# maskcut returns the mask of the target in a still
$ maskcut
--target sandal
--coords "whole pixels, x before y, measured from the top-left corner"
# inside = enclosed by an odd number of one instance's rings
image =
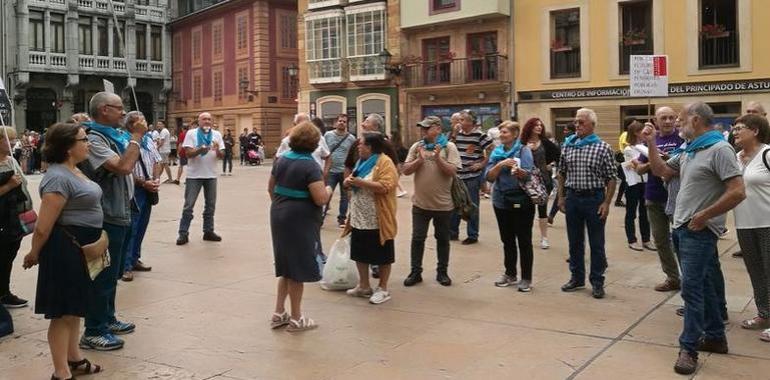
[[[311,319],[303,316],[298,320],[290,319],[290,321],[286,331],[293,332],[300,332],[314,329],[319,326]]]
[[[78,371],[85,375],[94,374],[98,373],[102,371],[102,367],[99,365],[93,365],[89,360],[85,358],[79,361],[67,361],[71,371]]]
[[[770,342],[770,329],[764,329],[759,335],[759,339],[766,342]]]
[[[270,325],[272,329],[276,329],[287,325],[290,323],[290,318],[289,313],[285,312],[281,314],[275,313],[273,313],[273,314]]]
[[[755,318],[745,320],[741,322],[741,327],[745,329],[752,330],[766,329],[766,328],[770,327],[770,320],[759,316],[753,317]]]

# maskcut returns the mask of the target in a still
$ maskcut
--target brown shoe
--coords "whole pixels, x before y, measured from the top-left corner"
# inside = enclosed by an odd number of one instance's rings
[[[726,338],[718,339],[715,340],[711,339],[703,338],[699,343],[697,350],[703,352],[708,352],[720,354],[728,354],[728,344]]]
[[[654,288],[655,291],[664,292],[680,290],[680,282],[677,280],[666,279],[664,282],[657,285]]]
[[[695,372],[697,368],[697,357],[685,351],[680,351],[679,355],[674,367],[675,372],[679,374],[687,375],[691,374]]]
[[[134,277],[133,272],[131,271],[125,271],[121,279],[126,282],[129,282],[133,281]]]
[[[134,265],[133,270],[135,271],[144,272],[148,272],[152,270],[152,267],[150,266],[145,265],[141,260],[138,260],[136,264]]]

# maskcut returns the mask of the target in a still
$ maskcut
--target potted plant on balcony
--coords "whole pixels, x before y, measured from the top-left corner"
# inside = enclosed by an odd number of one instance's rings
[[[554,52],[564,52],[573,50],[573,47],[567,44],[564,40],[560,39],[556,39],[551,42],[551,51]]]
[[[704,24],[701,28],[701,35],[705,38],[709,39],[720,38],[726,37],[730,35],[730,31],[727,31],[725,25],[721,24]]]
[[[437,61],[440,62],[447,62],[452,61],[455,59],[456,55],[453,51],[449,51],[444,54],[439,54]]]
[[[623,36],[623,45],[626,46],[643,45],[646,43],[647,35],[645,29],[636,29],[630,28]]]

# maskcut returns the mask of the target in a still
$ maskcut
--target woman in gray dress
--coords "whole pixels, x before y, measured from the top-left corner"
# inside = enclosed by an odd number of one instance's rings
[[[302,315],[301,302],[305,282],[318,282],[321,277],[316,260],[322,220],[321,208],[329,201],[332,189],[325,185],[320,167],[315,162],[311,154],[317,147],[321,136],[317,128],[310,122],[303,122],[293,128],[289,137],[290,151],[285,153],[274,164],[269,182],[268,189],[272,202],[270,216],[276,275],[278,279],[276,306],[271,321],[271,328],[287,327],[288,332],[297,332],[313,329],[318,327],[313,320]],[[286,313],[285,304],[287,296],[290,300],[291,313]]]

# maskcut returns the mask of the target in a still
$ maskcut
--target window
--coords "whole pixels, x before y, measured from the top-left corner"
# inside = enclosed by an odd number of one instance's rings
[[[78,21],[79,54],[89,55],[93,55],[93,48],[92,21],[90,17],[80,17]]]
[[[192,81],[193,89],[193,103],[196,104],[200,104],[201,102],[201,77],[200,73],[196,73],[194,74],[193,75],[193,83]]]
[[[423,69],[424,85],[446,83],[450,82],[451,59],[450,50],[450,37],[442,37],[423,40],[423,55],[425,62]]]
[[[467,44],[468,70],[469,80],[473,81],[496,80],[498,77],[498,63],[497,36],[496,32],[487,32],[489,33],[469,34],[467,40]]]
[[[221,59],[223,52],[223,21],[217,21],[212,24],[212,52],[215,59],[217,58]]]
[[[348,12],[347,17],[347,53],[351,79],[356,79],[355,76],[364,76],[381,74],[383,76],[379,79],[384,79],[384,69],[378,56],[385,48],[386,10],[384,3],[381,8],[377,9],[368,8],[363,11]]]
[[[214,102],[222,102],[223,86],[222,73],[221,69],[219,69],[213,73],[213,96]]]
[[[248,89],[249,83],[248,66],[242,66],[237,69],[237,78],[238,98],[242,100],[247,100],[247,94],[246,90]]]
[[[174,96],[177,102],[184,100],[183,93],[182,77],[181,74],[174,74],[173,79],[173,92],[172,96]]]
[[[579,108],[553,108],[552,110],[553,130],[557,141],[563,142],[566,134],[565,131],[568,127],[574,125],[574,118],[576,113]]]
[[[337,96],[329,96],[316,100],[319,111],[318,116],[323,120],[325,125],[330,126],[336,122],[337,116],[345,112],[345,98]],[[355,134],[355,120],[349,120],[349,128],[353,128],[352,130]]]
[[[306,24],[307,35],[306,44],[307,60],[309,64],[309,76],[311,80],[325,79],[328,82],[342,77],[342,67],[341,63],[342,53],[341,41],[342,25],[343,20],[341,11],[330,17],[317,18],[308,20]]]
[[[152,54],[151,59],[154,61],[163,61],[162,55],[163,57],[162,48],[162,28],[159,26],[151,26],[151,50]]]
[[[652,29],[652,5],[651,0],[628,2],[620,4],[621,30],[620,41],[619,74],[628,74],[630,67],[630,55],[654,55]]]
[[[193,30],[191,39],[192,49],[192,61],[193,65],[201,65],[202,42],[201,35],[201,29]]]
[[[430,14],[433,14],[447,12],[456,11],[460,9],[460,0],[430,0]]]
[[[739,66],[739,42],[737,26],[737,8],[736,0],[701,0],[700,21],[699,65],[701,68],[730,67]]]
[[[97,41],[98,45],[97,49],[97,54],[100,56],[109,56],[108,48],[109,50],[108,41],[108,24],[107,19],[101,18],[97,18],[97,35],[98,33]]]
[[[122,21],[118,21],[117,29],[121,32],[119,34],[117,30],[113,30],[113,57],[125,57],[125,23]],[[123,36],[124,40],[122,42],[119,36]]]
[[[244,50],[248,48],[248,14],[244,13],[236,16],[236,50]]]
[[[147,38],[147,26],[143,24],[135,24],[135,35],[136,55],[136,59],[140,59],[142,60],[147,59],[147,48],[146,44]]]
[[[284,99],[296,99],[297,96],[299,83],[298,82],[298,76],[293,76],[289,75],[289,71],[288,67],[282,67],[282,76],[281,97]]]
[[[182,37],[180,33],[176,33],[173,38],[174,39],[173,46],[173,56],[172,58],[173,62],[173,66],[179,70],[182,66],[182,54],[183,50],[182,41]]]
[[[581,73],[580,34],[580,12],[579,8],[556,11],[551,12],[551,60],[550,64],[551,78],[567,78],[580,77]]]
[[[44,30],[43,13],[38,11],[29,11],[29,33],[28,37],[29,49],[33,51],[45,51],[45,37]]]
[[[64,30],[64,14],[50,13],[50,24],[51,46],[51,52],[58,53],[65,53]]]
[[[297,49],[297,19],[296,15],[292,14],[284,14],[280,16],[281,21],[280,24],[280,29],[281,47],[284,49]]]

